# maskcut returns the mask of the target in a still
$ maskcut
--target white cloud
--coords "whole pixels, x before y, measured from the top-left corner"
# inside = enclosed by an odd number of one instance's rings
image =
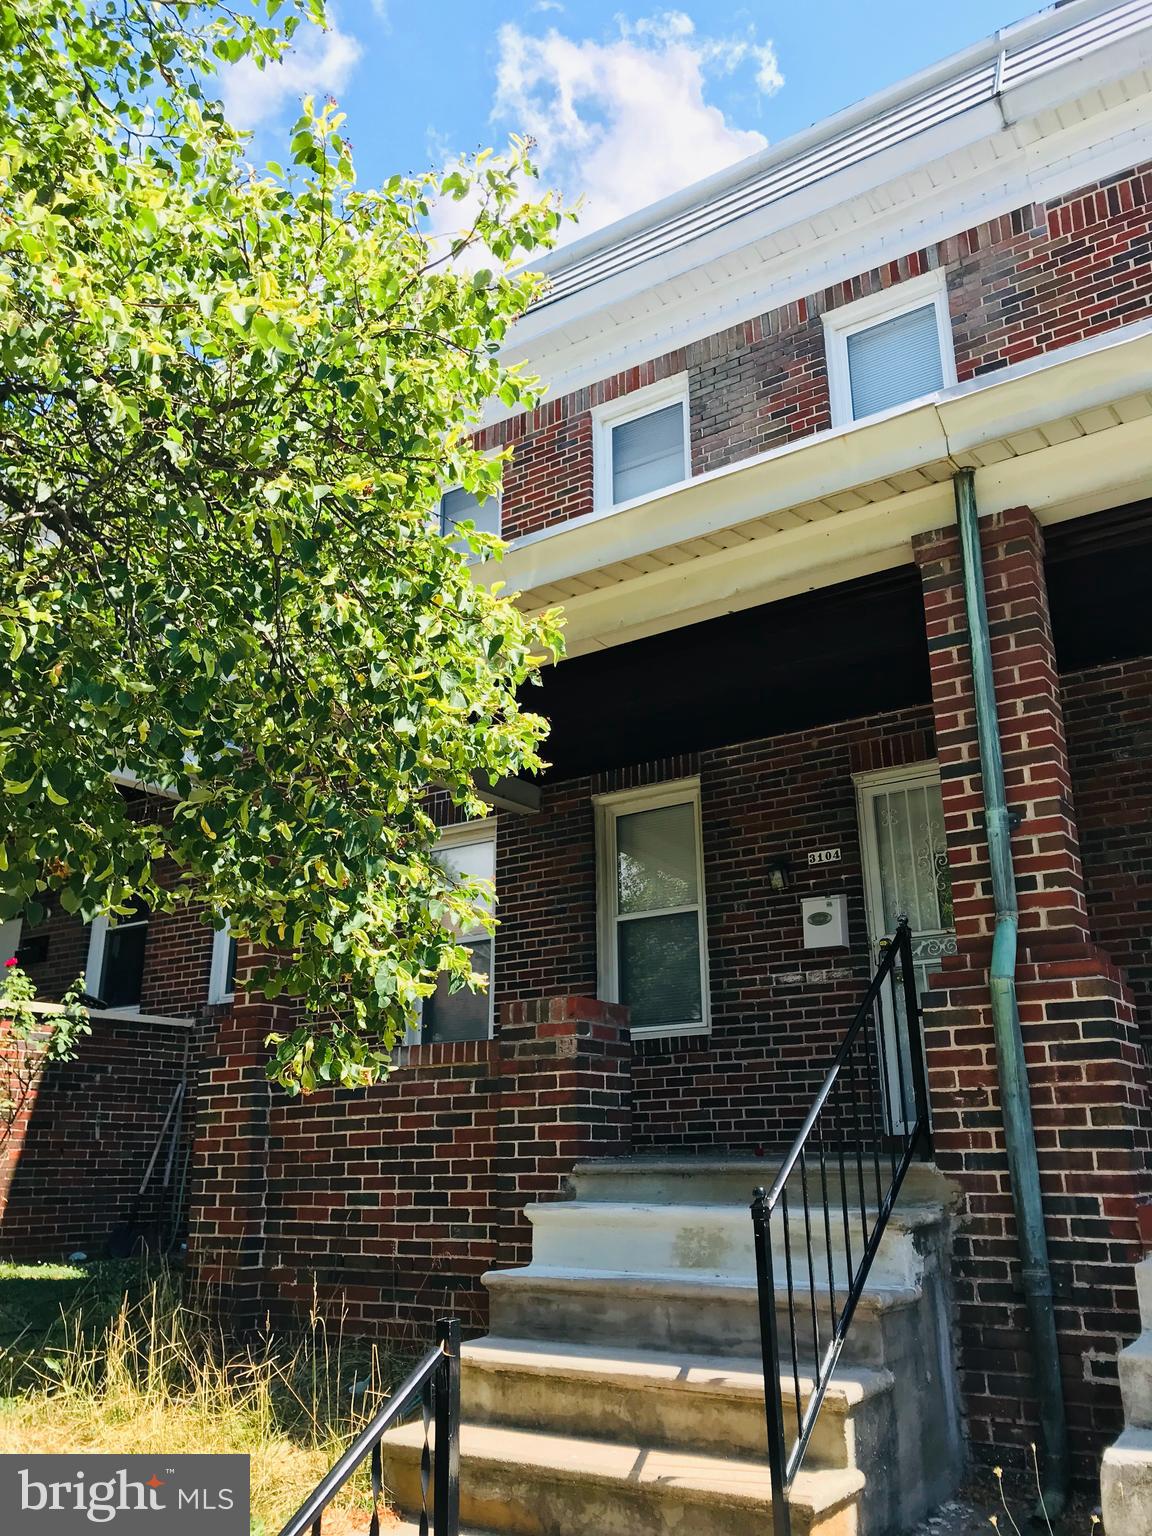
[[[579,226],[567,226],[567,238],[604,225],[763,148],[768,140],[757,130],[737,127],[708,96],[715,78],[749,71],[758,91],[769,95],[784,83],[772,44],[749,33],[715,38],[698,34],[692,18],[682,11],[664,11],[634,22],[617,17],[618,34],[604,41],[571,38],[553,27],[543,36],[532,35],[510,22],[498,31],[497,83],[492,118],[502,127],[535,137],[542,182],[559,186],[570,200],[582,194],[585,200]]]
[[[222,97],[229,119],[239,127],[254,128],[276,116],[288,105],[296,106],[305,95],[321,96],[340,93],[361,57],[361,46],[353,35],[343,31],[333,22],[326,31],[311,25],[300,28],[292,48],[282,61],[260,70],[248,59],[220,72]]]

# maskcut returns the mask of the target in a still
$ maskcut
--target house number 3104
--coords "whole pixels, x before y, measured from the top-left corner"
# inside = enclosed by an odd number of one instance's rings
[[[842,856],[842,851],[839,847],[812,851],[808,855],[808,866],[814,866],[840,863]]]

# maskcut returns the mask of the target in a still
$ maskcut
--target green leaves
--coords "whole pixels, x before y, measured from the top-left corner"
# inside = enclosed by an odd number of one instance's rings
[[[359,191],[337,108],[307,103],[277,166],[251,171],[249,144],[211,99],[214,63],[275,61],[300,16],[323,20],[319,0],[288,0],[278,27],[204,3],[157,6],[134,0],[94,16],[84,0],[0,0],[0,331],[0,781],[0,911],[36,919],[51,900],[76,913],[204,902],[206,918],[277,954],[263,981],[299,1021],[274,1043],[272,1071],[290,1088],[364,1084],[380,1072],[442,970],[455,985],[479,984],[456,934],[484,920],[481,892],[453,885],[436,862],[432,792],[478,815],[477,783],[538,769],[544,723],[518,706],[519,692],[560,641],[555,614],[529,618],[505,596],[477,587],[464,560],[433,528],[442,485],[495,493],[503,465],[475,449],[471,433],[488,398],[529,408],[535,384],[499,361],[499,342],[539,289],[517,263],[553,238],[560,214],[550,200],[523,201],[528,148]],[[472,221],[449,244],[478,255],[453,265],[423,231],[438,200]]]

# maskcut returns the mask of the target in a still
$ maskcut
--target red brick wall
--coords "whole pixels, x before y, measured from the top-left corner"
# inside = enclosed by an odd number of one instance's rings
[[[841,1028],[858,1003],[870,966],[853,773],[927,760],[933,755],[930,711],[922,707],[821,727],[546,787],[539,817],[501,817],[497,838],[497,884],[500,920],[495,963],[496,1002],[568,990],[593,995],[596,989],[596,868],[592,795],[699,774],[712,1014],[712,1036],[636,1042],[633,1075],[633,1136],[636,1147],[779,1145],[805,1112]],[[804,894],[847,892],[852,943],[850,950],[806,951],[801,946],[800,903]],[[766,864],[781,857],[790,860],[794,879],[788,892],[776,896],[768,890]],[[839,846],[842,863],[809,870],[808,851]]]
[[[592,511],[592,407],[676,373],[688,373],[694,474],[727,465],[830,426],[821,313],[936,268],[946,270],[958,378],[967,379],[1136,320],[1152,311],[1152,166],[1145,164],[1051,202],[1025,206],[926,247],[902,253],[884,265],[565,396],[549,400],[535,412],[488,428],[480,435],[483,446],[514,445],[514,459],[506,471],[502,510],[504,537],[515,538]]]
[[[1027,508],[986,517],[981,524],[990,635],[1020,907],[1019,1011],[1032,1102],[1074,1471],[1086,1484],[1095,1476],[1100,1451],[1122,1426],[1115,1356],[1138,1329],[1133,1266],[1140,1253],[1134,1201],[1152,1190],[1149,1169],[1148,1065],[1135,1025],[1132,997],[1114,965],[1091,941],[1061,693],[1057,683],[1042,564],[1042,534]],[[1037,1417],[987,978],[993,913],[958,543],[955,530],[942,530],[915,540],[924,583],[937,736],[960,953],[944,961],[924,1000],[924,1028],[936,1163],[961,1189],[953,1267],[961,1375],[970,1442],[978,1459],[1028,1470]],[[1081,722],[1081,752],[1091,762],[1090,734],[1108,727]],[[1092,796],[1091,769],[1078,782]]]
[[[294,1102],[267,1087],[253,1051],[269,1021],[266,1007],[243,1005],[226,1021],[204,1063],[192,1227],[192,1262],[198,1280],[227,1296],[235,1317],[298,1316],[318,1301],[355,1331],[382,1330],[390,1337],[427,1339],[434,1319],[453,1312],[475,1330],[483,1329],[487,1299],[479,1278],[488,1268],[527,1262],[531,1232],[522,1210],[528,1201],[556,1198],[577,1158],[629,1150],[628,1074],[630,1054],[622,1010],[583,998],[551,998],[506,1007],[498,1041],[437,1045],[412,1049],[386,1083],[359,1093],[324,1091]]]
[[[82,1040],[75,1061],[48,1066],[8,1134],[0,1123],[0,1253],[55,1260],[77,1250],[100,1256],[112,1229],[126,1219],[180,1076],[185,1045],[196,1047],[187,1027],[93,1020],[91,1036]],[[18,1098],[19,1086],[5,1069],[5,1057],[15,1048],[9,1038],[6,1049],[0,1041],[0,1095]],[[157,1217],[162,1158],[141,1211],[146,1221]],[[195,1112],[194,1101],[189,1106],[184,1125],[191,1127]]]
[[[1152,1055],[1152,656],[1081,671],[1063,679],[1063,696],[1074,796],[1087,889],[1090,925],[1095,939],[1124,972],[1133,996],[1144,1045]]]

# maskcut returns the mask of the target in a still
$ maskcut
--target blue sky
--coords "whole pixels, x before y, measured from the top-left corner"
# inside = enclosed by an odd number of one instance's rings
[[[392,174],[443,165],[460,153],[505,142],[510,130],[531,133],[538,141],[542,179],[586,203],[578,233],[587,232],[774,142],[1028,14],[1011,0],[966,0],[958,6],[926,6],[922,0],[806,0],[750,6],[702,0],[667,7],[627,0],[335,0],[332,29],[324,36],[302,30],[289,63],[261,76],[239,65],[224,84],[232,118],[255,129],[257,155],[277,158],[302,93],[334,94],[346,111],[362,185]]]

